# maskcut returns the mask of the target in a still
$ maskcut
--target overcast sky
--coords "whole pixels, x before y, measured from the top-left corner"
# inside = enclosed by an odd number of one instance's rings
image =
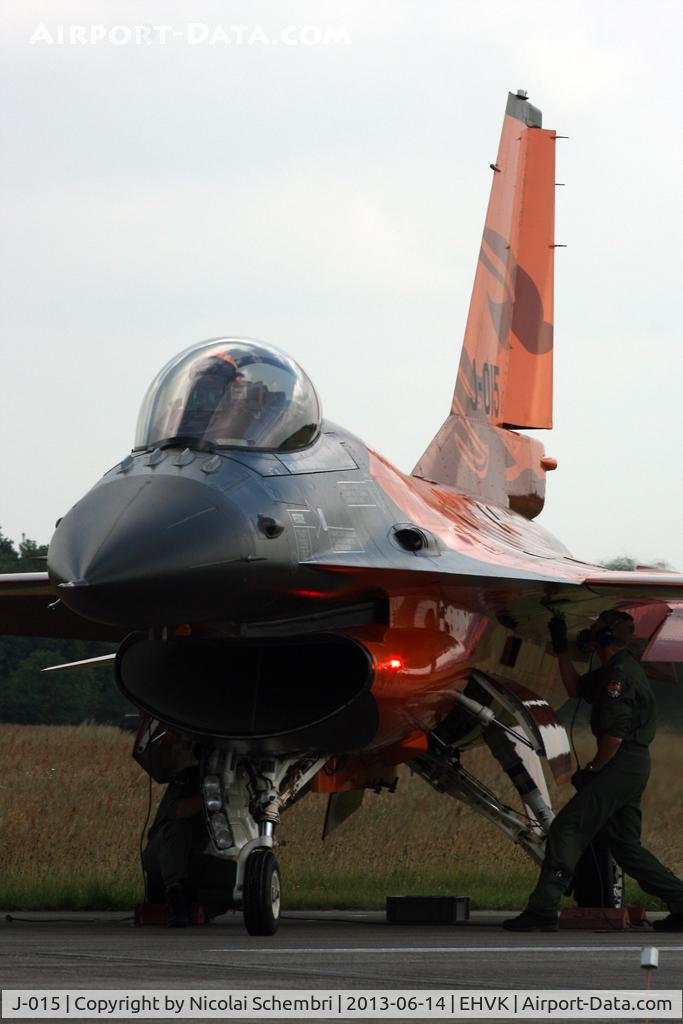
[[[298,359],[316,383],[326,416],[352,430],[405,471],[410,470],[448,413],[507,92],[522,87],[543,111],[545,126],[571,138],[558,144],[557,243],[555,341],[555,429],[538,434],[559,462],[540,521],[581,557],[603,560],[622,553],[683,567],[682,372],[682,5],[680,0],[525,0],[464,0],[323,2],[78,2],[3,0],[1,53],[2,329],[0,336],[0,525],[6,535],[48,541],[55,521],[132,445],[138,408],[149,381],[169,358],[195,341],[224,334],[263,338]]]

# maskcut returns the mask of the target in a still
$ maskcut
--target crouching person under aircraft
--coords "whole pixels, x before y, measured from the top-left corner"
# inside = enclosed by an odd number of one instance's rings
[[[615,610],[602,613],[591,629],[591,638],[603,665],[596,670],[579,677],[568,653],[566,624],[560,615],[550,620],[549,628],[562,679],[570,697],[582,698],[592,705],[591,728],[598,744],[592,761],[572,777],[577,793],[557,815],[550,828],[540,876],[523,913],[502,923],[509,931],[555,931],[558,927],[558,912],[561,899],[570,884],[579,859],[594,837],[603,829],[616,862],[647,892],[660,898],[669,906],[670,915],[652,926],[661,931],[683,931],[683,882],[641,845],[641,820],[640,801],[650,773],[649,745],[655,737],[655,700],[645,672],[627,648],[635,629],[631,615]]]
[[[234,881],[234,865],[204,853],[210,840],[203,812],[200,784],[199,767],[195,765],[182,769],[167,786],[148,836],[148,844],[143,853],[143,864],[147,881],[147,895],[151,902],[164,901],[168,904],[167,923],[169,927],[187,927],[191,922],[192,903],[201,902],[208,916],[214,916],[228,909]]]

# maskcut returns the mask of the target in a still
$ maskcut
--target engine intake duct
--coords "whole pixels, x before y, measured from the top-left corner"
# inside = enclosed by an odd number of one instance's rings
[[[319,635],[299,638],[241,641],[182,638],[152,640],[143,634],[131,634],[121,646],[116,659],[116,678],[120,689],[129,700],[162,721],[192,735],[230,741],[234,745],[277,753],[314,749],[342,751],[358,749],[370,741],[376,732],[378,717],[375,702],[370,693],[373,677],[372,662],[366,650],[353,639],[340,635]]]

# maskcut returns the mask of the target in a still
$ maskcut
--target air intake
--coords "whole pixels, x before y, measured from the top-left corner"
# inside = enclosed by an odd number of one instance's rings
[[[119,688],[130,701],[160,720],[193,735],[228,741],[233,745],[276,752],[318,749],[339,752],[361,748],[374,736],[377,726],[377,711],[370,691],[373,675],[371,658],[361,645],[346,636],[330,635],[278,640],[238,641],[177,638],[166,641],[149,639],[143,634],[133,634],[124,641],[116,658],[116,674]]]

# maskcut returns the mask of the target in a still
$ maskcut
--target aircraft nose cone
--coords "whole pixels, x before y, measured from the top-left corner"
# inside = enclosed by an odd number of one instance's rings
[[[231,566],[248,563],[250,530],[241,510],[218,489],[191,478],[149,474],[112,478],[95,487],[62,519],[49,547],[48,569],[63,601],[79,615],[122,625],[154,625],[212,616],[216,609],[216,588]]]

